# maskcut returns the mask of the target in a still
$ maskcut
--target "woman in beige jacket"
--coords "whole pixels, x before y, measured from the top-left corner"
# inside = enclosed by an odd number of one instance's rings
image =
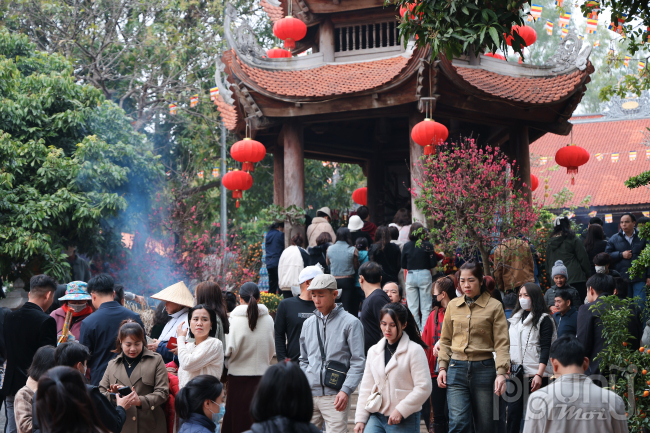
[[[411,317],[405,307],[397,302],[384,306],[380,313],[380,325],[384,338],[368,350],[364,374],[360,385],[359,396],[355,417],[355,433],[376,433],[389,431],[394,432],[415,433],[420,431],[420,412],[423,404],[430,396],[432,387],[427,359],[425,352],[426,346],[421,339],[413,320],[407,320]],[[368,398],[376,390],[381,394],[381,405],[378,405],[378,411],[371,412],[365,408]]]
[[[147,350],[144,331],[139,324],[130,319],[122,323],[118,335],[115,352],[119,353],[108,365],[99,386],[100,391],[109,398],[111,393],[117,393],[119,388],[126,386],[132,389],[137,395],[134,405],[127,410],[126,420],[121,433],[167,433],[166,417],[162,406],[167,400],[169,396],[169,382],[166,368],[162,358],[158,353]]]

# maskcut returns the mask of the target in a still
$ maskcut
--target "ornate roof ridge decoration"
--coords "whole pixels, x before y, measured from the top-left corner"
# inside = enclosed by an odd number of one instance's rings
[[[220,57],[217,57],[216,61],[215,82],[216,85],[219,90],[219,94],[222,98],[226,104],[233,105],[235,100],[232,97],[232,90],[230,89],[230,85],[226,86],[227,81],[221,81],[225,75],[225,66]]]
[[[583,50],[583,41],[579,39],[573,28],[571,28],[568,34],[560,43],[558,48],[555,53],[546,61],[545,65],[552,66],[552,72],[557,73],[562,73],[576,68],[583,72],[587,68],[589,56],[593,47],[589,44],[586,44]]]
[[[236,51],[238,56],[246,58],[252,61],[259,59],[267,55],[258,42],[254,31],[247,19],[242,18],[239,25],[234,24],[238,20],[237,10],[229,1],[226,5],[226,9],[224,25],[224,31],[228,45]]]
[[[622,98],[617,95],[611,98],[608,102],[601,104],[603,119],[610,120],[628,120],[648,118],[650,117],[650,92],[646,91],[639,97]]]

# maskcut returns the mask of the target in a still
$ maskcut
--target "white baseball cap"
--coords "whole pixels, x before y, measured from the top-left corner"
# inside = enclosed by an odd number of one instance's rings
[[[317,276],[323,274],[323,271],[317,266],[307,266],[300,272],[299,277],[299,284],[303,284],[305,282],[311,280]]]

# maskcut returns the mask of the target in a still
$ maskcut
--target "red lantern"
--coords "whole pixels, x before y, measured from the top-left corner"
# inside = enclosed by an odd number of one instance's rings
[[[263,144],[250,138],[245,138],[237,142],[231,147],[230,153],[234,160],[243,163],[242,170],[246,172],[252,172],[254,169],[254,164],[262,160],[266,154],[266,150]]]
[[[295,42],[305,37],[307,32],[307,27],[305,23],[298,19],[291,16],[288,16],[276,22],[273,27],[273,31],[274,35],[285,42],[285,48],[290,50],[295,48]]]
[[[448,129],[443,124],[436,122],[426,117],[425,120],[418,123],[412,128],[411,135],[413,141],[419,145],[424,147],[424,154],[429,155],[435,153],[435,146],[441,142],[445,142],[448,137]]]
[[[367,206],[367,187],[362,187],[364,188],[359,188],[354,191],[352,195],[352,198],[355,203],[365,206]]]
[[[537,39],[537,35],[535,30],[531,27],[527,26],[521,26],[514,25],[512,28],[512,34],[518,33],[520,37],[524,40],[526,46],[528,47],[535,43]],[[506,43],[511,47],[514,40],[513,35],[508,35],[504,34],[506,38]]]
[[[267,51],[267,57],[270,58],[291,58],[292,56],[290,51],[282,49],[278,47],[275,47]]]
[[[502,54],[491,53],[487,53],[483,56],[490,57],[501,60],[506,60],[505,56],[501,55]]]
[[[538,188],[539,184],[539,180],[536,175],[531,174],[531,191],[535,191]]]
[[[574,176],[573,175],[578,173],[578,167],[587,163],[590,157],[589,153],[583,148],[574,144],[570,144],[558,150],[555,156],[555,160],[558,165],[567,168],[567,173],[572,175],[571,180],[571,185],[575,184]]]
[[[236,206],[238,209],[239,205],[239,199],[243,197],[242,191],[248,190],[252,187],[253,183],[253,178],[249,173],[242,171],[234,170],[224,175],[222,179],[222,185],[229,190],[233,191],[233,198],[237,199]]]

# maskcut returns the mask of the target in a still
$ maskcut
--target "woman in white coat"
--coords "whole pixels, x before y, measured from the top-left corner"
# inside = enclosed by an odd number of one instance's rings
[[[269,367],[275,351],[274,334],[274,323],[266,306],[258,303],[260,296],[259,289],[255,283],[247,282],[240,287],[239,294],[242,303],[232,311],[230,317],[230,331],[227,336],[226,363],[228,370],[228,390],[226,402],[225,415],[222,428],[222,433],[241,433],[250,429],[253,422],[250,413],[250,407],[256,389],[263,375]]]
[[[179,388],[183,387],[193,378],[200,375],[210,375],[220,379],[223,370],[224,358],[223,344],[216,336],[217,329],[219,325],[216,316],[216,312],[203,304],[199,304],[188,311],[189,325],[189,336],[195,340],[191,343],[185,342],[188,332],[183,323],[179,324],[177,331],[178,341],[178,355],[180,366],[178,370]]]
[[[534,283],[526,283],[519,290],[518,301],[509,320],[509,329],[511,368],[510,381],[513,386],[508,386],[507,399],[508,404],[507,419],[507,433],[519,433],[524,410],[529,394],[548,384],[549,377],[553,375],[553,369],[549,360],[550,346],[557,337],[557,331],[554,320],[539,286]]]
[[[406,307],[395,302],[384,306],[380,313],[380,325],[384,338],[368,350],[364,374],[360,385],[359,396],[355,417],[355,433],[380,433],[393,432],[415,433],[420,431],[420,412],[423,404],[430,396],[432,387],[428,363],[425,352],[426,346],[421,339],[414,322],[406,320],[409,316]],[[380,401],[376,396],[375,392],[381,394]]]

